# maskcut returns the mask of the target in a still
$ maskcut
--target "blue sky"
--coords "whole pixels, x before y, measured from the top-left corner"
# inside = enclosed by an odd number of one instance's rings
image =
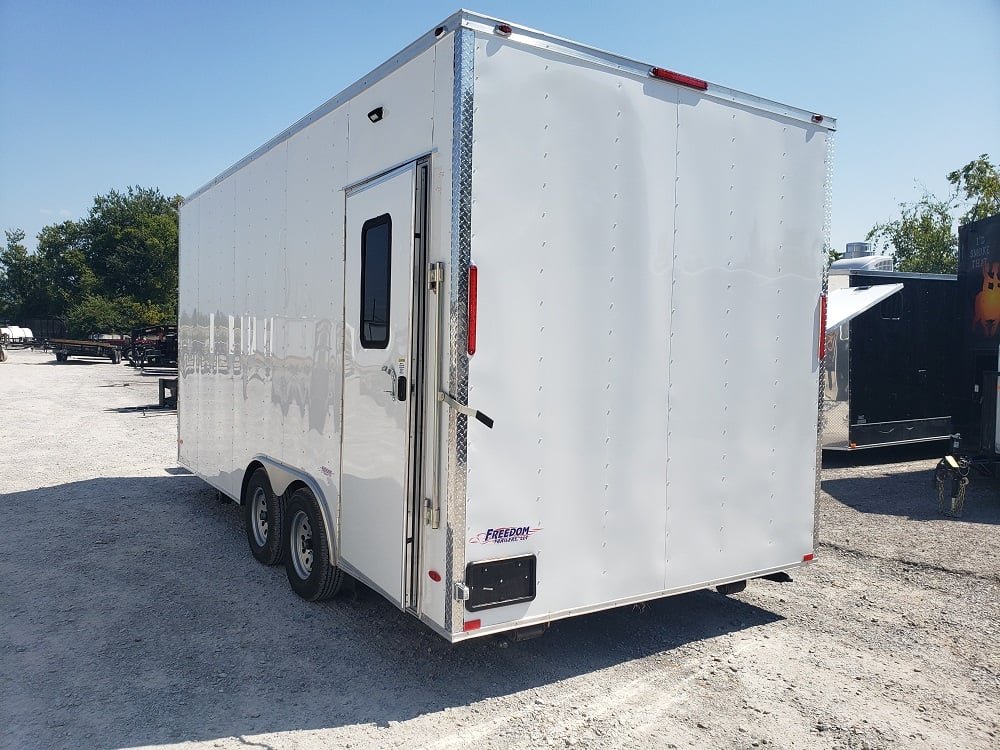
[[[257,2],[253,0],[89,0],[0,0],[0,229],[23,228],[30,248],[43,225],[84,217],[96,195],[135,184],[185,196],[385,60],[460,7],[454,2]],[[832,241],[836,249],[863,237],[874,223],[898,216],[898,202],[916,200],[924,187],[944,198],[950,189],[944,176],[984,152],[1000,163],[1000,0],[843,0],[833,3],[781,0],[629,1],[602,3],[482,0],[471,9],[764,97],[837,117]]]

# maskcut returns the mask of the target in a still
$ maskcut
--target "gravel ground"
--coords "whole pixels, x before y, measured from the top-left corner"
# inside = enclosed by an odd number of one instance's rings
[[[80,359],[57,365],[50,353],[14,350],[0,370],[3,441],[0,464],[7,533],[0,568],[0,748],[182,747],[187,748],[548,748],[1000,748],[1000,564],[995,554],[1000,520],[1000,481],[975,479],[960,521],[938,515],[928,476],[943,445],[828,457],[823,473],[818,560],[787,583],[753,581],[742,594],[728,598],[706,591],[555,623],[545,637],[516,645],[495,637],[451,645],[362,586],[336,601],[309,605],[291,593],[281,569],[260,567],[248,553],[237,506],[220,503],[211,488],[176,466],[175,414],[156,407],[158,373]]]

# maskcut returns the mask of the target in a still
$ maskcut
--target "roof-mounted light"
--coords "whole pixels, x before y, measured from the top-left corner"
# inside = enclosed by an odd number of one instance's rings
[[[513,30],[511,26],[505,23],[503,24],[499,24],[495,26],[494,32],[499,35],[507,37],[511,35]]]
[[[703,91],[708,89],[708,85],[707,81],[658,67],[654,67],[650,69],[649,75],[656,78]]]

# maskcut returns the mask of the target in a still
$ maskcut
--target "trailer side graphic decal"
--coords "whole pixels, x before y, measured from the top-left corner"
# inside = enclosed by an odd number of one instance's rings
[[[487,529],[485,532],[481,532],[469,540],[469,544],[498,544],[525,540],[532,535],[542,530],[541,527],[534,528],[526,526],[521,527],[503,527]]]

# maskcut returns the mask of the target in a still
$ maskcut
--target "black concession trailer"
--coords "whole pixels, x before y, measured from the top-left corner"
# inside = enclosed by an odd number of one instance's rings
[[[830,273],[830,289],[863,289],[877,286],[902,284],[902,289],[827,333],[823,449],[848,450],[948,439],[954,432],[952,415],[955,387],[954,342],[958,312],[958,284],[956,275],[853,270]]]
[[[993,456],[996,452],[996,416],[998,353],[1000,346],[1000,214],[959,227],[958,273],[960,333],[958,337],[960,347],[956,357],[958,376],[955,411],[955,428],[960,437],[960,450],[963,454]]]

